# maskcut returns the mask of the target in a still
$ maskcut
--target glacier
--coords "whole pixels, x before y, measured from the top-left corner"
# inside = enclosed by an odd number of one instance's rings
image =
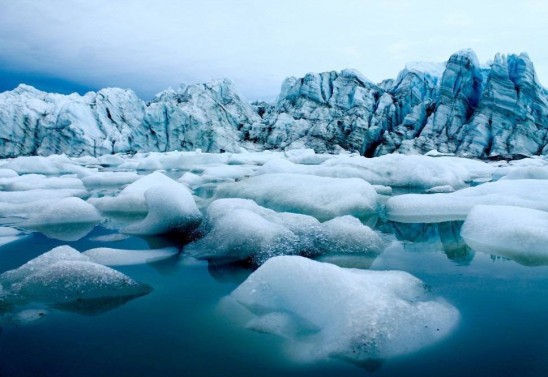
[[[424,154],[436,149],[439,153],[478,158],[505,159],[548,154],[548,92],[540,83],[528,54],[496,55],[489,65],[481,65],[474,51],[464,50],[452,55],[445,64],[408,64],[397,77],[375,84],[356,71],[348,69],[337,72],[310,73],[301,78],[290,77],[283,82],[279,96],[273,103],[259,102],[249,103],[239,94],[234,84],[226,79],[165,90],[146,103],[129,89],[107,88],[81,96],[77,94],[65,95],[43,92],[23,84],[11,91],[0,93],[0,157],[61,154],[73,156],[98,156],[119,153],[182,151],[229,152],[309,148],[321,153],[336,153],[346,150],[370,157],[393,153]]]

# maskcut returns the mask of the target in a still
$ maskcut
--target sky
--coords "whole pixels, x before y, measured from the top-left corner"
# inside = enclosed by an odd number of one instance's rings
[[[408,0],[179,0],[0,0],[0,91],[11,90],[22,82],[44,90],[65,93],[76,91],[81,93],[106,87],[132,88],[142,99],[149,99],[165,88],[229,77],[247,100],[276,98],[285,77],[300,77],[309,72],[339,71],[346,68],[355,68],[374,82],[395,77],[408,61],[445,62],[453,52],[471,47],[483,63],[498,53],[528,53],[535,66],[541,83],[548,84],[548,50],[545,46],[548,39],[548,0],[462,0],[458,1]]]

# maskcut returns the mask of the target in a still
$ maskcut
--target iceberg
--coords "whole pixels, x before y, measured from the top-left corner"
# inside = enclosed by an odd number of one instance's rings
[[[469,247],[476,251],[504,257],[528,266],[548,265],[548,232],[548,213],[533,209],[499,205],[476,205],[469,213],[461,230],[461,236]]]
[[[384,244],[380,236],[356,218],[349,216],[338,217],[323,223],[311,216],[286,212],[277,212],[260,206],[249,199],[217,199],[208,207],[207,214],[208,227],[204,230],[206,234],[203,238],[187,246],[184,250],[195,257],[215,261],[238,261],[250,259],[255,265],[260,265],[270,258],[279,255],[300,255],[315,256],[327,254],[363,254],[376,255],[382,251]]]
[[[146,204],[148,208],[147,216],[141,221],[130,225],[122,229],[122,233],[140,235],[157,235],[173,233],[188,235],[199,226],[202,220],[202,216],[194,200],[192,195],[186,187],[173,181],[173,184],[166,186],[159,186],[150,188],[144,193]]]
[[[145,192],[151,188],[161,186],[171,186],[175,184],[180,185],[164,174],[160,172],[155,172],[144,176],[126,186],[117,196],[113,197],[108,196],[102,197],[94,197],[87,200],[92,204],[100,211],[106,213],[114,213],[140,215],[146,215],[148,211],[145,196]]]
[[[63,304],[80,301],[119,298],[123,297],[127,298],[141,296],[150,292],[151,288],[144,284],[139,283],[119,272],[105,266],[93,262],[76,250],[68,246],[60,246],[49,251],[28,262],[17,269],[5,272],[0,277],[0,282],[8,295],[15,295],[18,301],[22,298],[31,301],[37,301],[52,304]]]
[[[291,354],[298,359],[312,361],[332,357],[359,363],[384,359],[395,356],[414,352],[447,337],[459,322],[459,311],[452,305],[427,293],[423,282],[408,273],[400,271],[373,271],[341,268],[331,264],[318,262],[297,256],[280,256],[268,260],[234,291],[230,297],[251,312],[253,316],[247,324],[249,328],[282,336],[288,340]]]

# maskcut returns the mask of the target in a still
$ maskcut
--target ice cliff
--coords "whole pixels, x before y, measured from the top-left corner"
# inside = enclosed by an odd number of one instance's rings
[[[548,92],[540,83],[528,55],[497,55],[489,65],[481,66],[473,50],[463,50],[452,55],[445,64],[408,64],[395,80],[388,80],[376,85],[354,70],[308,74],[302,78],[289,78],[284,81],[279,98],[273,104],[245,102],[229,80],[184,86],[159,93],[152,101],[145,103],[130,90],[110,88],[82,96],[45,93],[23,84],[12,91],[0,93],[0,156],[66,154],[75,156],[154,151],[189,150],[199,149],[210,152],[271,149],[312,148],[318,152],[356,151],[365,156],[376,156],[394,152],[409,153],[425,153],[433,149],[446,153],[482,158],[515,158],[523,156],[548,154]]]

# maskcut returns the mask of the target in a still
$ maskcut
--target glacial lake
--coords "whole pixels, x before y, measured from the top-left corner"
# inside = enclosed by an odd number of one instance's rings
[[[464,221],[433,223],[401,223],[389,221],[384,206],[388,198],[433,188],[441,211],[447,213],[469,200],[483,201],[482,192],[469,197],[451,197],[452,185],[458,190],[513,174],[523,180],[490,185],[497,198],[510,202],[522,199],[534,184],[542,189],[533,194],[543,196],[548,190],[547,180],[529,178],[543,174],[548,163],[540,159],[495,165],[473,160],[416,156],[389,156],[376,159],[361,159],[355,156],[316,155],[309,151],[305,152],[209,155],[191,152],[129,156],[106,156],[101,162],[90,158],[80,160],[59,156],[38,160],[14,160],[11,166],[17,173],[4,179],[1,225],[22,229],[26,235],[0,246],[0,273],[14,269],[60,245],[68,245],[79,251],[100,247],[141,250],[176,247],[180,253],[159,261],[112,268],[152,288],[149,294],[125,300],[95,301],[65,306],[31,302],[12,310],[1,306],[0,326],[0,377],[210,376],[214,377],[269,376],[514,376],[527,377],[548,376],[548,260],[545,253],[536,259],[538,266],[523,265],[515,261],[468,248],[459,234]],[[154,171],[161,166],[166,175],[191,188],[197,206],[205,213],[219,184],[225,182],[238,183],[256,175],[287,171],[308,180],[309,174],[328,177],[359,178],[376,185],[369,189],[376,198],[381,218],[368,223],[385,242],[379,254],[322,255],[316,259],[348,267],[381,271],[398,270],[408,272],[426,284],[428,296],[444,300],[461,313],[457,325],[441,340],[412,352],[373,361],[359,362],[330,358],[307,362],[299,361],[285,338],[248,328],[242,312],[227,304],[227,297],[255,271],[249,264],[212,262],[191,258],[183,242],[167,238],[123,235],[121,231],[129,219],[105,215],[97,226],[86,230],[72,224],[48,230],[50,238],[40,232],[33,232],[17,225],[34,216],[35,204],[22,201],[29,186],[39,185],[44,188],[83,187],[84,199],[116,196],[130,182]],[[100,173],[116,171],[112,164],[126,167],[120,181]],[[31,310],[33,321],[9,319],[20,310]],[[343,199],[355,181],[327,199]],[[400,184],[412,181],[423,185],[423,189],[405,188]],[[534,208],[545,204],[534,197],[528,203]],[[30,176],[35,166],[44,171],[42,176]],[[13,208],[23,212],[22,216],[6,216]],[[136,204],[145,205],[145,194],[140,192]],[[54,191],[39,191],[43,198]],[[526,217],[521,217],[527,227],[531,224]],[[523,229],[516,223],[518,237]],[[1,239],[10,238],[5,229]],[[497,247],[497,240],[492,238],[488,241]],[[187,168],[174,169],[183,163]],[[248,228],[247,222],[237,227]],[[325,193],[318,189],[318,198]]]
[[[42,319],[23,325],[4,325],[0,334],[0,376],[71,376],[335,376],[533,376],[548,376],[548,266],[527,267],[510,260],[474,252],[461,244],[457,238],[440,240],[438,224],[384,224],[377,226],[391,242],[386,250],[373,260],[354,258],[346,261],[349,265],[366,266],[376,270],[398,269],[410,272],[430,286],[433,294],[443,297],[460,311],[461,319],[456,329],[442,341],[412,354],[390,358],[377,365],[361,366],[338,360],[326,360],[310,364],[295,362],[288,353],[284,341],[279,337],[246,329],[224,310],[219,302],[244,280],[253,270],[237,265],[217,265],[181,255],[156,263],[116,268],[134,279],[153,286],[152,292],[110,310],[82,314],[49,308]],[[68,244],[79,250],[102,246],[130,249],[143,249],[151,247],[143,238],[131,237],[118,241],[99,242],[94,239],[114,232],[98,226],[86,237],[75,242],[56,241],[38,233],[0,248],[0,272],[12,269],[58,245]],[[444,227],[459,229],[459,222]]]

